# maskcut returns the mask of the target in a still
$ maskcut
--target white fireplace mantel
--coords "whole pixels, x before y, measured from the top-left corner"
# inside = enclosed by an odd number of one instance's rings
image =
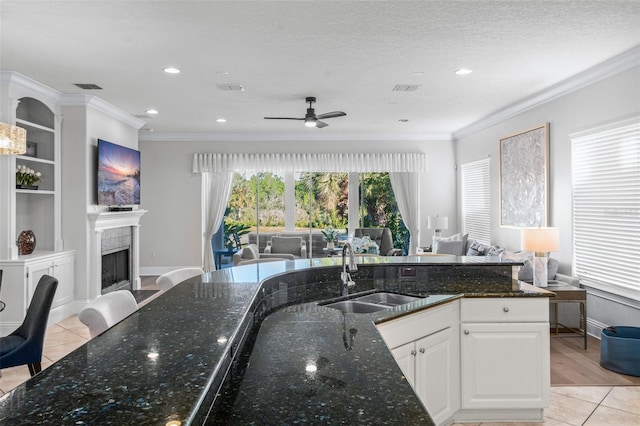
[[[132,268],[131,272],[132,284],[133,289],[140,289],[141,283],[139,272],[139,233],[140,219],[148,210],[138,210],[115,212],[96,212],[88,213],[88,217],[90,225],[90,271],[89,300],[93,300],[101,294],[101,285],[102,255],[101,251],[102,241],[102,231],[113,228],[128,227],[132,228],[131,254],[132,258]]]
[[[88,215],[93,231],[100,231],[106,229],[130,226],[139,226],[140,219],[148,210],[131,210],[133,211],[113,212],[103,212],[89,213]]]

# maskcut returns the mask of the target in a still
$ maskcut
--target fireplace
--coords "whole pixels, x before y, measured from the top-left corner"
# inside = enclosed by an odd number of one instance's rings
[[[101,211],[88,214],[91,232],[89,255],[90,282],[87,286],[86,300],[93,300],[101,294],[123,288],[135,290],[140,289],[139,264],[139,230],[141,217],[145,214],[146,210],[137,209],[132,211],[116,212]],[[111,258],[113,253],[116,258]]]
[[[132,290],[132,279],[131,275],[132,263],[131,257],[132,237],[132,231],[130,226],[125,226],[107,229],[102,232],[101,247],[101,294],[105,294],[113,291],[125,289]]]
[[[130,271],[130,248],[116,249],[116,251],[102,254],[101,294],[105,294],[113,291],[125,289],[132,290]]]

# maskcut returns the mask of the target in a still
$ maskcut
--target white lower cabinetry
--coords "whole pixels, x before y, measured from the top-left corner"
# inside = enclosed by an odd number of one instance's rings
[[[442,424],[452,417],[460,405],[459,392],[459,339],[458,335],[459,301],[454,302],[379,325],[379,329],[405,376],[437,425]]]
[[[515,298],[469,298],[455,301],[378,325],[379,330],[405,376],[437,425],[447,424],[453,421],[543,421],[543,409],[549,405],[550,380],[549,325],[549,306],[547,297],[519,297]]]
[[[30,302],[39,280],[45,274],[57,278],[59,282],[49,316],[49,323],[55,323],[74,313],[73,311],[74,289],[75,251],[70,251],[45,253],[23,256],[17,260],[0,261],[0,268],[4,271],[0,299],[6,303],[6,309],[0,313],[0,335],[4,336],[15,330],[23,321]]]
[[[463,299],[461,306],[461,411],[455,418],[459,420],[500,420],[507,421],[542,420],[543,410],[549,403],[550,381],[548,298],[523,298],[493,298]]]

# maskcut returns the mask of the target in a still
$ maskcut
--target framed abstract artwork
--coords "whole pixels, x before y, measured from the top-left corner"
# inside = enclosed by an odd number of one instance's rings
[[[549,140],[549,122],[537,127],[500,139],[500,183],[501,227],[518,227],[547,226],[548,212],[548,191],[549,179],[548,162]]]

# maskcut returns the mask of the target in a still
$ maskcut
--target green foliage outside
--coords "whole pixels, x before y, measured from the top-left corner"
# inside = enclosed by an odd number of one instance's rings
[[[295,228],[308,229],[310,225],[313,229],[321,230],[331,227],[344,233],[348,227],[348,173],[301,173],[295,181]],[[261,229],[283,229],[285,224],[285,204],[284,200],[285,186],[283,178],[271,173],[259,173],[247,178],[240,174],[235,174],[225,223],[235,223],[244,225],[247,229],[256,229],[256,189],[259,182],[257,199],[259,207],[259,225]],[[394,246],[407,252],[409,235],[398,210],[388,173],[360,173],[360,215],[362,227],[389,227],[394,237]]]

